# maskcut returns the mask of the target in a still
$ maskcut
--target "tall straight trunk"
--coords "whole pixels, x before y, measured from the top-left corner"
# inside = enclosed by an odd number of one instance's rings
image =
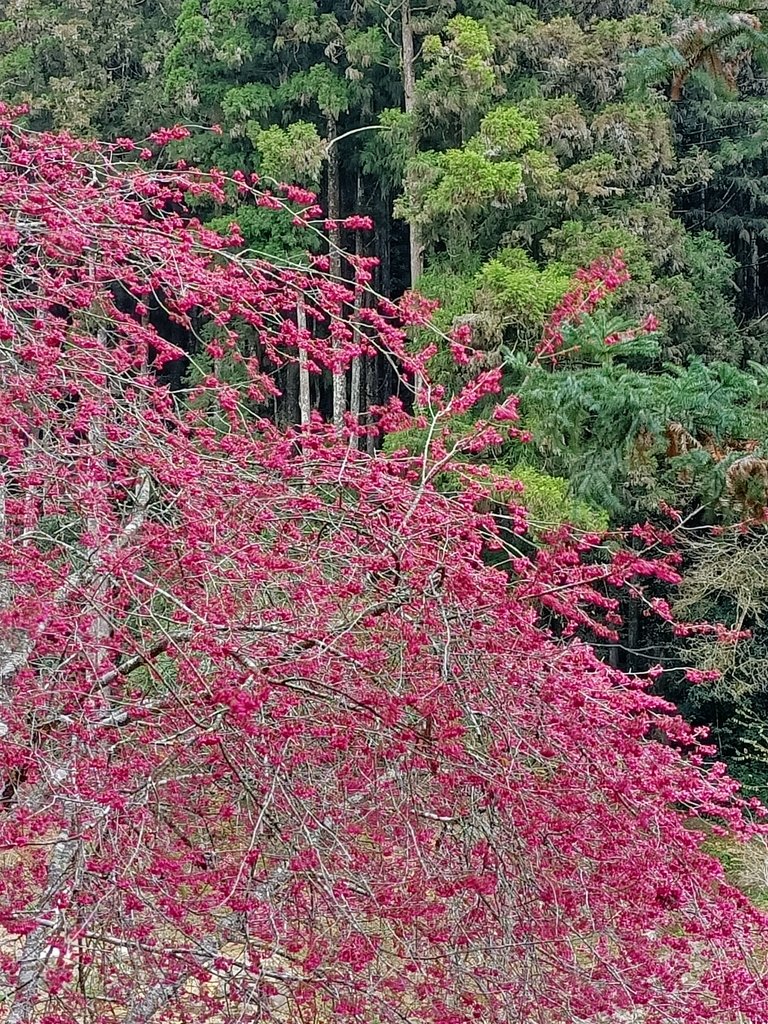
[[[378,290],[385,298],[392,298],[392,285],[391,281],[392,269],[391,246],[392,220],[392,198],[389,188],[381,196],[376,235],[377,255],[379,260],[378,275]]]
[[[352,361],[350,380],[350,412],[355,424],[359,424],[361,411],[361,388],[362,384],[361,363],[361,356],[355,356]],[[358,437],[353,437],[350,443],[352,447],[358,447]]]
[[[636,671],[638,667],[638,657],[637,653],[641,643],[641,634],[642,624],[639,612],[639,602],[637,598],[630,596],[626,615],[627,645],[627,671]]]
[[[748,311],[750,316],[754,316],[759,310],[759,296],[760,258],[758,238],[757,234],[754,230],[750,229],[749,234],[749,260],[748,264],[749,300],[749,304]]]
[[[401,11],[402,70],[405,113],[413,116],[411,144],[414,157],[419,149],[419,133],[415,122],[416,102],[416,80],[415,53],[412,20],[411,0],[403,0]],[[412,218],[409,222],[409,240],[410,286],[412,290],[416,288],[423,272],[423,257],[424,245],[420,227],[416,220]],[[417,373],[413,384],[415,405],[419,406],[424,384],[421,375]]]
[[[292,425],[299,421],[299,369],[295,363],[287,362],[283,369],[285,383],[283,391],[282,401],[279,406],[282,422],[286,425]]]
[[[377,286],[380,293],[387,298],[392,298],[392,269],[391,248],[392,226],[392,197],[389,189],[382,189],[380,193],[380,201],[376,240],[379,262]],[[379,403],[379,356],[375,351],[366,357],[365,374],[365,398],[366,410]],[[374,456],[376,448],[376,438],[370,433],[367,439],[367,450],[369,455]],[[368,420],[370,424],[370,414]]]
[[[366,409],[368,410],[377,403],[377,354],[374,352],[366,357],[365,380]],[[372,433],[369,433],[367,440],[367,450],[369,455],[373,456],[375,453],[375,439]],[[370,413],[368,419],[370,423]]]
[[[415,54],[412,21],[411,0],[403,0],[401,11],[402,74],[405,112],[414,115],[416,106],[416,81]],[[411,288],[415,288],[423,269],[423,245],[420,226],[412,219],[409,223],[410,243],[410,280]],[[416,153],[418,146],[418,137],[414,126],[412,140],[413,153]]]
[[[361,356],[356,356],[352,359],[350,381],[350,412],[355,425],[359,424],[362,407],[362,385]],[[361,336],[362,330],[359,319],[359,311],[364,300],[364,294],[356,288],[353,315],[353,323],[356,332]],[[355,255],[358,260],[364,256],[364,250],[362,233],[358,229],[355,233]],[[360,212],[362,205],[362,185],[361,176],[358,171],[356,187],[356,211]],[[358,447],[358,440],[355,436],[351,441],[352,447]]]
[[[300,423],[303,428],[309,425],[311,414],[311,401],[309,373],[307,363],[307,355],[306,348],[300,344],[299,349],[299,401]],[[297,325],[301,333],[307,330],[306,311],[300,302],[297,306]]]
[[[336,118],[328,117],[328,144],[327,191],[328,189],[327,208],[328,218],[336,224],[340,218],[340,168],[338,147],[335,143],[338,131]],[[346,397],[346,373],[341,370],[333,372],[333,424],[338,429],[342,428],[347,404]],[[329,231],[330,253],[330,272],[333,278],[341,280],[340,232],[336,226]]]

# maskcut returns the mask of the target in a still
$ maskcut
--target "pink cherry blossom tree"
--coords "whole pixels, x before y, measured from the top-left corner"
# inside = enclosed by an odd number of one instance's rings
[[[108,147],[25,133],[4,112],[0,153],[0,1018],[8,1024],[352,1021],[361,1024],[615,1024],[768,1022],[765,918],[731,887],[702,845],[707,831],[751,834],[734,785],[680,718],[640,680],[609,669],[583,641],[555,636],[542,624],[542,607],[568,624],[610,632],[616,609],[599,585],[675,574],[674,553],[584,561],[600,538],[559,538],[532,560],[509,550],[509,565],[491,569],[483,555],[525,527],[522,509],[511,508],[509,523],[483,513],[484,477],[459,457],[516,429],[513,401],[453,444],[447,420],[498,389],[498,375],[485,375],[450,402],[428,383],[427,355],[410,358],[399,326],[425,316],[414,297],[400,307],[354,303],[368,271],[364,263],[347,289],[316,266],[282,268],[239,252],[237,232],[225,239],[203,228],[185,208],[191,198],[225,204],[234,192],[312,227],[315,199],[294,189],[270,196],[254,182],[180,168],[158,171],[150,149],[130,164],[127,142]],[[378,346],[424,388],[416,421],[430,436],[423,455],[369,455],[320,421],[282,433],[262,415],[275,386],[269,369],[292,359],[333,372]],[[161,380],[169,360],[204,358],[236,366],[225,378],[201,371],[182,395]],[[378,430],[411,422],[395,401],[378,413]],[[434,489],[435,478],[448,468],[464,481],[450,495]],[[169,323],[185,332],[185,353],[170,342]]]

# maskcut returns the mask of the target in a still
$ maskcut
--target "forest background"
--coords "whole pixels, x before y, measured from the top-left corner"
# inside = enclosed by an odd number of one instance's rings
[[[198,132],[170,147],[172,158],[317,189],[329,220],[330,272],[346,273],[337,247],[376,259],[374,289],[390,299],[413,287],[440,303],[435,322],[444,332],[466,329],[484,367],[502,367],[505,392],[517,394],[530,442],[511,441],[482,455],[492,472],[520,477],[532,526],[518,542],[529,551],[549,529],[626,530],[650,518],[672,526],[685,552],[683,584],[673,590],[657,585],[623,593],[619,642],[597,639],[597,648],[615,666],[641,673],[663,664],[665,690],[694,722],[709,724],[734,773],[762,797],[768,793],[768,542],[764,524],[768,470],[768,38],[758,8],[623,0],[542,0],[536,7],[497,0],[353,0],[347,3],[262,0],[9,0],[0,5],[0,99],[28,105],[27,125],[87,137],[140,139],[173,122],[220,126],[220,132]],[[397,365],[382,355],[357,360],[346,377],[312,376],[310,401],[326,418],[359,415],[399,391]],[[628,272],[572,327],[558,361],[541,359],[540,338],[581,271],[621,252]],[[248,247],[289,265],[305,260],[306,239],[268,209],[243,199],[235,214]],[[688,619],[700,617],[749,632],[737,645],[676,638],[645,612],[665,606]],[[300,421],[299,367],[275,370],[281,393],[268,412],[281,424]],[[462,386],[461,367],[441,351],[436,358],[441,382],[450,391]],[[385,445],[418,447],[423,440],[416,431],[384,440]],[[215,226],[224,226],[224,211],[205,204],[199,214]],[[171,384],[181,385],[187,366],[182,361],[169,368]],[[694,688],[682,682],[691,665],[703,674]],[[187,340],[168,322],[164,326],[182,348]]]

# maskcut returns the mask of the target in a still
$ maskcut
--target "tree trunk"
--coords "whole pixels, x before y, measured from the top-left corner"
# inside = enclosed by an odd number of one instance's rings
[[[411,0],[403,0],[401,13],[402,68],[405,112],[413,117],[411,141],[413,157],[418,151],[419,143],[418,130],[415,123],[416,101],[416,80],[415,55],[412,20]],[[424,246],[420,226],[413,217],[409,222],[410,248],[409,247],[410,284],[411,290],[416,288],[423,271],[423,254]],[[420,403],[420,398],[423,388],[423,381],[419,373],[414,380],[414,400],[417,407]]]
[[[757,232],[750,227],[749,234],[748,287],[749,304],[748,313],[752,318],[758,312],[760,291],[759,285],[760,277],[760,256]]]
[[[281,422],[287,426],[293,425],[299,421],[299,368],[294,362],[287,362],[283,369],[285,384],[281,403],[279,407],[281,414]]]
[[[359,424],[361,409],[361,387],[362,383],[361,366],[361,356],[355,356],[352,361],[351,370],[351,377],[350,412],[355,424]],[[351,447],[358,447],[358,438],[354,436],[351,440]]]
[[[351,365],[350,394],[350,411],[355,426],[359,425],[363,399],[362,390],[361,356],[354,356]],[[363,294],[356,286],[353,316],[352,321],[356,331],[361,338],[363,333],[359,318],[359,311],[364,300]],[[355,234],[355,255],[358,260],[364,256],[364,249],[362,232],[358,230]],[[359,213],[362,208],[362,187],[361,176],[358,171],[356,189],[356,209]],[[358,437],[352,437],[351,442],[351,447],[359,447]]]
[[[377,404],[377,355],[375,352],[366,357],[365,387],[366,401],[366,410],[370,410],[373,405]],[[375,455],[375,439],[372,433],[369,433],[367,440],[367,451],[370,456]],[[370,424],[370,412],[368,415],[368,421]]]
[[[376,236],[377,254],[379,260],[378,275],[378,291],[386,298],[392,298],[392,270],[391,247],[392,212],[392,197],[388,189],[381,194],[379,213],[376,224],[377,228]]]
[[[299,344],[299,401],[300,423],[303,429],[308,426],[311,416],[311,402],[309,373],[307,365],[307,353],[305,347]],[[307,327],[306,312],[300,302],[297,306],[297,325],[300,332],[305,332]]]
[[[627,641],[626,670],[631,672],[638,670],[638,651],[641,641],[641,627],[639,599],[630,595],[628,602],[626,618],[627,622]]]
[[[401,16],[402,73],[405,113],[414,115],[416,104],[416,77],[411,5],[410,0],[403,0]],[[423,245],[420,228],[412,219],[409,223],[410,241],[410,280],[411,288],[415,288],[423,269]],[[414,156],[418,148],[418,139],[416,129],[414,124],[412,142]]]
[[[328,117],[328,140],[329,144],[328,155],[327,182],[328,197],[327,202],[327,212],[329,220],[337,223],[340,218],[340,170],[338,146],[334,144],[338,131],[338,126],[334,117]],[[346,373],[342,370],[333,372],[333,424],[338,429],[342,429],[346,407]],[[330,271],[333,278],[341,280],[340,232],[335,226],[329,231]]]

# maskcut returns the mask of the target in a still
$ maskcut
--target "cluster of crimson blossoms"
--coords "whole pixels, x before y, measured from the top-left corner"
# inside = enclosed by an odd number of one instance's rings
[[[449,419],[499,386],[486,376],[452,400],[429,388],[426,363],[410,358],[397,319],[419,320],[419,303],[371,308],[354,302],[367,268],[348,286],[326,276],[321,265],[283,269],[239,254],[239,238],[214,235],[185,212],[185,199],[263,203],[306,225],[318,216],[310,195],[259,191],[258,182],[180,168],[159,171],[151,149],[130,165],[124,149],[23,132],[4,114],[0,152],[0,1017],[7,1024],[346,1021],[362,1024],[738,1024],[768,1022],[765,919],[731,886],[701,844],[712,829],[750,837],[735,787],[680,718],[641,681],[608,668],[584,642],[548,633],[540,613],[609,630],[615,609],[596,582],[631,583],[654,573],[674,577],[674,558],[626,554],[610,565],[588,565],[566,536],[508,572],[489,567],[484,552],[505,542],[483,502],[484,480],[450,443]],[[320,422],[282,432],[259,414],[275,389],[270,369],[305,352],[313,370],[334,370],[378,346],[424,385],[417,421],[429,428],[425,453],[368,456],[339,431]],[[169,341],[168,323],[187,333],[189,358],[238,364],[226,383],[202,369],[186,393],[170,393],[157,370],[182,354]],[[470,452],[516,427],[509,401],[460,442]],[[447,468],[464,475],[465,485],[444,495],[432,483]],[[396,402],[379,413],[382,428],[410,421]]]
[[[616,251],[610,258],[599,258],[588,266],[577,271],[572,286],[561,299],[549,318],[535,352],[536,361],[554,365],[561,356],[565,341],[563,329],[578,326],[584,318],[594,312],[604,300],[631,280],[631,276],[621,253]],[[655,332],[659,326],[659,322],[653,314],[647,314],[641,324],[605,337],[605,344],[609,346]]]

